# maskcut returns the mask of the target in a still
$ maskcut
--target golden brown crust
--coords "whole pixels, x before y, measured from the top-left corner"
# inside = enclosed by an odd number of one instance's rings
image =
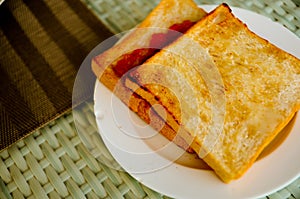
[[[299,86],[295,80],[300,75],[300,61],[296,58],[272,45],[249,30],[246,25],[232,15],[231,10],[225,3],[216,9],[190,29],[185,35],[199,44],[203,48],[207,50],[223,77],[227,100],[224,136],[219,139],[214,149],[204,157],[204,161],[210,166],[223,181],[227,183],[242,176],[254,162],[261,152],[290,120],[296,111],[300,109],[299,94]],[[158,71],[147,68],[138,67],[131,72],[126,85],[122,84],[117,93],[118,97],[144,120],[150,124],[150,114],[153,118],[154,129],[160,129],[162,123],[164,126],[160,132],[170,140],[185,148],[191,143],[191,148],[198,153],[202,147],[207,147],[202,143],[207,131],[194,131],[190,128],[181,124],[181,118],[180,103],[176,102],[176,96],[162,86],[144,85],[142,79],[138,79],[139,74],[151,74]],[[114,53],[122,51],[120,46],[134,43],[132,34],[122,45],[118,45],[110,51],[94,59],[92,64],[94,72],[98,75],[105,70],[100,80],[112,91],[119,79],[110,66],[110,58]],[[200,93],[194,100],[193,104],[198,102],[202,111],[200,115],[202,129],[206,129],[205,123],[209,123],[211,111],[205,103],[210,103],[209,93],[207,88],[195,82],[199,75],[189,80],[191,85],[195,86]],[[171,60],[172,56],[166,57],[163,49],[145,63],[148,64],[156,63],[163,64],[170,64],[175,67],[178,63],[176,58]],[[160,114],[151,109],[151,105],[157,103],[163,105],[167,110],[166,125]],[[278,101],[274,93],[279,96],[278,90],[282,89],[282,85],[286,86],[285,92],[293,93],[289,91],[296,87],[296,95],[288,98],[286,93],[279,94],[285,98]],[[181,74],[188,74],[189,67],[178,66]],[[184,40],[180,38],[165,49],[169,50]],[[173,5],[175,1],[165,0],[163,4],[166,8]],[[140,26],[149,26],[151,21],[147,18]],[[176,137],[176,132],[180,126],[184,128],[180,135]],[[256,142],[247,148],[242,142]],[[279,83],[283,85],[277,84],[277,78],[281,78],[286,75]],[[145,87],[135,90],[136,84]],[[282,67],[277,63],[285,64],[287,68]],[[266,68],[267,59],[271,64]],[[258,94],[255,95],[249,94],[250,91]],[[282,105],[281,101],[290,102]],[[157,76],[164,76],[163,72]],[[264,84],[267,80],[270,84]],[[287,86],[291,82],[293,86]],[[265,85],[264,89],[259,85]],[[275,75],[271,78],[270,73]],[[195,125],[195,129],[200,129]],[[256,81],[255,85],[253,77]],[[200,95],[202,99],[198,99]]]
[[[151,108],[151,104],[123,85],[122,83],[118,84],[118,87],[115,87],[120,80],[115,74],[112,70],[106,69],[100,80],[103,84],[111,90],[114,91],[118,98],[130,108],[134,112],[149,125],[151,121],[151,123],[153,128],[157,130],[169,140],[173,142],[180,147],[190,153],[194,152],[190,146],[182,137],[177,135],[176,131],[175,131]],[[152,120],[150,120],[150,114]]]
[[[124,103],[134,112],[142,119],[148,124],[151,124],[152,128],[159,131],[159,132],[169,140],[173,142],[180,147],[190,153],[194,152],[189,143],[187,143],[185,139],[182,138],[182,136],[178,135],[176,131],[167,124],[164,119],[162,119],[152,107],[152,105],[147,101],[141,97],[137,94],[132,92],[131,90],[124,86],[124,84],[119,84],[115,90],[114,92],[117,96]],[[105,76],[108,77],[108,75]]]
[[[162,30],[154,29],[153,32],[141,29],[136,29],[131,32],[116,45],[103,53],[95,57],[92,61],[92,70],[101,82],[112,91],[114,91],[115,87],[120,80],[120,76],[114,71],[113,66],[119,61],[123,59],[125,54],[131,52],[136,49],[141,49],[148,46],[151,39],[152,35],[158,31],[164,31],[175,24],[179,24],[185,21],[196,22],[206,14],[204,10],[200,8],[191,0],[162,0],[158,5],[137,28],[141,28],[156,27],[163,28]],[[149,106],[141,106],[149,103],[131,92],[131,91],[120,85],[118,96],[130,108],[142,118],[149,123],[150,119],[148,114]],[[189,152],[194,152],[189,146],[180,136],[176,136],[176,132],[166,124],[160,131],[162,135]],[[153,119],[157,121],[158,124],[162,123],[163,121],[157,114],[153,114]],[[136,63],[137,65],[142,64],[143,60],[140,60],[141,63]],[[127,103],[129,98],[131,103]]]
[[[201,87],[203,81],[195,69],[190,67],[187,61],[180,60],[169,51],[184,54],[196,52],[191,50],[192,46],[187,44],[185,38],[192,40],[208,52],[223,78],[226,98],[226,111],[223,136],[218,139],[212,151],[203,158],[215,171],[222,180],[227,183],[242,176],[254,162],[261,152],[290,120],[296,111],[299,110],[300,86],[298,82],[300,75],[300,60],[285,52],[261,38],[249,30],[246,25],[232,15],[229,6],[221,5],[191,28],[183,36],[148,60],[147,62],[130,73],[130,80],[144,86],[152,95],[143,94],[139,91],[142,97],[148,100],[155,97],[160,98],[159,102],[174,116],[177,122],[183,117],[180,106],[171,92],[166,94],[163,87],[147,84],[152,76],[163,82],[165,77],[170,75],[167,70],[149,67],[153,65],[161,65],[177,69],[186,79],[182,81],[174,78],[174,85],[180,87],[185,80],[195,87],[199,94],[194,98],[186,94],[187,98],[192,98],[183,110],[193,111],[191,103],[199,103],[201,110],[199,114],[203,127],[196,131],[198,124],[191,128],[185,127],[188,133],[182,137],[188,142],[196,136],[191,146],[198,153],[204,145],[204,138],[207,133],[204,129],[209,128],[210,115],[209,108],[205,109],[205,103],[210,103],[206,86]],[[176,125],[169,123],[172,128],[176,130]],[[209,113],[205,116],[200,114]]]
[[[136,49],[148,48],[153,34],[160,33],[165,33],[171,26],[175,24],[179,24],[185,21],[197,22],[197,21],[206,15],[205,11],[197,6],[192,0],[162,0],[155,8],[138,27],[132,31],[119,43],[103,53],[95,57],[92,61],[92,69],[98,78],[107,67],[111,68],[115,64],[121,59],[123,59],[124,55],[131,52]]]

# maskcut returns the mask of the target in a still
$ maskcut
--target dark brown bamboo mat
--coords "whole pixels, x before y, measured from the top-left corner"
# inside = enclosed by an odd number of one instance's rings
[[[78,70],[84,59],[95,46],[112,35],[100,21],[87,9],[85,5],[78,0],[53,0],[49,1],[23,0],[7,0],[0,7],[0,118],[0,150],[5,148],[56,118],[65,112],[71,109],[72,103],[72,91],[75,78]],[[91,88],[82,88],[83,91],[88,93],[81,96],[91,97],[89,94]],[[91,72],[90,78],[94,78]]]

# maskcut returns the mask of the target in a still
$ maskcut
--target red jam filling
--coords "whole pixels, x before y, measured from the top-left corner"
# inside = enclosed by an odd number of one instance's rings
[[[181,23],[175,24],[170,27],[169,26],[169,31],[166,33],[159,33],[153,34],[150,41],[149,48],[145,48],[137,49],[129,53],[122,55],[122,58],[112,67],[115,72],[118,76],[121,76],[136,66],[140,65],[162,48],[166,46],[175,40],[182,34],[179,33],[183,33],[189,29],[189,28],[195,23],[188,20],[186,20]]]

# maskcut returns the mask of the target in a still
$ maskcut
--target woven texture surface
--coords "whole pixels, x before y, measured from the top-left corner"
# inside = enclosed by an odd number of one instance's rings
[[[87,5],[99,18],[112,32],[117,33],[128,30],[132,28],[137,24],[141,22],[154,7],[158,4],[159,0],[148,0],[150,1],[142,0],[129,0],[125,1],[121,0],[115,0],[111,1],[107,0],[83,0]]]
[[[63,0],[40,1],[30,0],[10,0],[4,2],[0,7],[0,72],[1,76],[0,81],[0,150],[6,147],[27,135],[41,126],[61,115],[63,113],[71,109],[72,101],[72,90],[77,71],[86,55],[99,43],[112,35],[99,20],[91,14],[84,4],[79,1]],[[87,96],[88,88],[84,88],[82,96]],[[91,77],[95,76],[91,73]]]
[[[84,0],[87,5],[112,32],[117,33],[133,28],[137,24],[142,21],[153,8],[160,0],[143,1],[145,0],[130,0],[126,1],[118,0],[111,1],[103,0]],[[194,0],[199,4],[219,4],[225,2],[232,6],[240,7],[246,9],[253,11],[266,16],[284,25],[293,32],[299,36],[300,36],[300,0],[240,0],[227,0],[223,1],[217,0]]]
[[[0,153],[0,178],[1,176],[0,186],[2,191],[0,198],[68,198],[124,198],[144,198],[147,196],[151,198],[163,198],[161,194],[156,193],[132,179],[127,173],[114,170],[109,168],[93,157],[83,144],[77,135],[72,114],[69,113],[58,119],[47,126],[37,131],[32,135],[19,142],[15,145]],[[96,132],[95,123],[91,118],[93,113],[91,109],[92,105],[83,107],[80,120],[80,128],[84,128],[90,135]],[[101,141],[95,135],[98,144],[94,147],[93,155],[99,158],[114,162],[114,161],[105,148]]]
[[[76,130],[73,115],[69,112],[45,127],[35,132],[30,136],[20,141],[9,148],[0,152],[0,198],[112,198],[167,198],[159,193],[155,192],[141,184],[124,172],[112,169],[108,165],[112,165],[117,168],[117,164],[104,146],[98,134],[94,118],[93,107],[93,103],[85,103],[79,110],[72,112],[76,115],[77,123]],[[125,1],[117,0],[84,0],[87,5],[94,13],[112,32],[117,33],[132,28],[144,18],[152,8],[156,5],[158,1],[138,0],[129,0]],[[267,16],[283,24],[300,37],[300,8],[292,0],[275,1],[267,0],[263,1],[253,0],[237,0],[233,1],[226,1],[231,5],[246,8]],[[282,199],[300,198],[300,178],[283,189],[263,198]],[[204,3],[211,4],[217,4],[221,1],[196,1],[200,4]],[[80,138],[76,131],[85,132],[88,136]]]

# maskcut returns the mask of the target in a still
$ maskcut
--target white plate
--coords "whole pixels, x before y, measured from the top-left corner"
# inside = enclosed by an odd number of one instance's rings
[[[178,155],[182,154],[182,150],[166,141],[160,134],[158,134],[150,128],[143,126],[144,124],[137,116],[130,112],[126,106],[115,97],[107,88],[97,81],[94,94],[95,106],[95,113],[98,127],[101,135],[106,145],[114,157],[126,171],[139,181],[149,187],[165,195],[176,198],[228,198],[232,199],[239,198],[255,198],[264,196],[286,186],[300,175],[300,160],[299,156],[300,146],[300,121],[299,114],[295,121],[293,128],[282,144],[272,153],[255,163],[247,172],[243,177],[228,184],[221,182],[212,171],[197,168],[198,160],[192,156],[184,153],[182,157],[174,162],[171,158],[177,157]],[[300,58],[300,40],[295,35],[279,24],[273,22],[268,18],[246,10],[237,8],[232,8],[234,14],[244,22],[246,23],[249,28],[257,34],[268,40],[282,49]],[[207,11],[212,10],[215,6],[207,6],[200,6]],[[155,147],[146,141],[150,138],[156,142]],[[159,146],[166,150],[158,150]]]

